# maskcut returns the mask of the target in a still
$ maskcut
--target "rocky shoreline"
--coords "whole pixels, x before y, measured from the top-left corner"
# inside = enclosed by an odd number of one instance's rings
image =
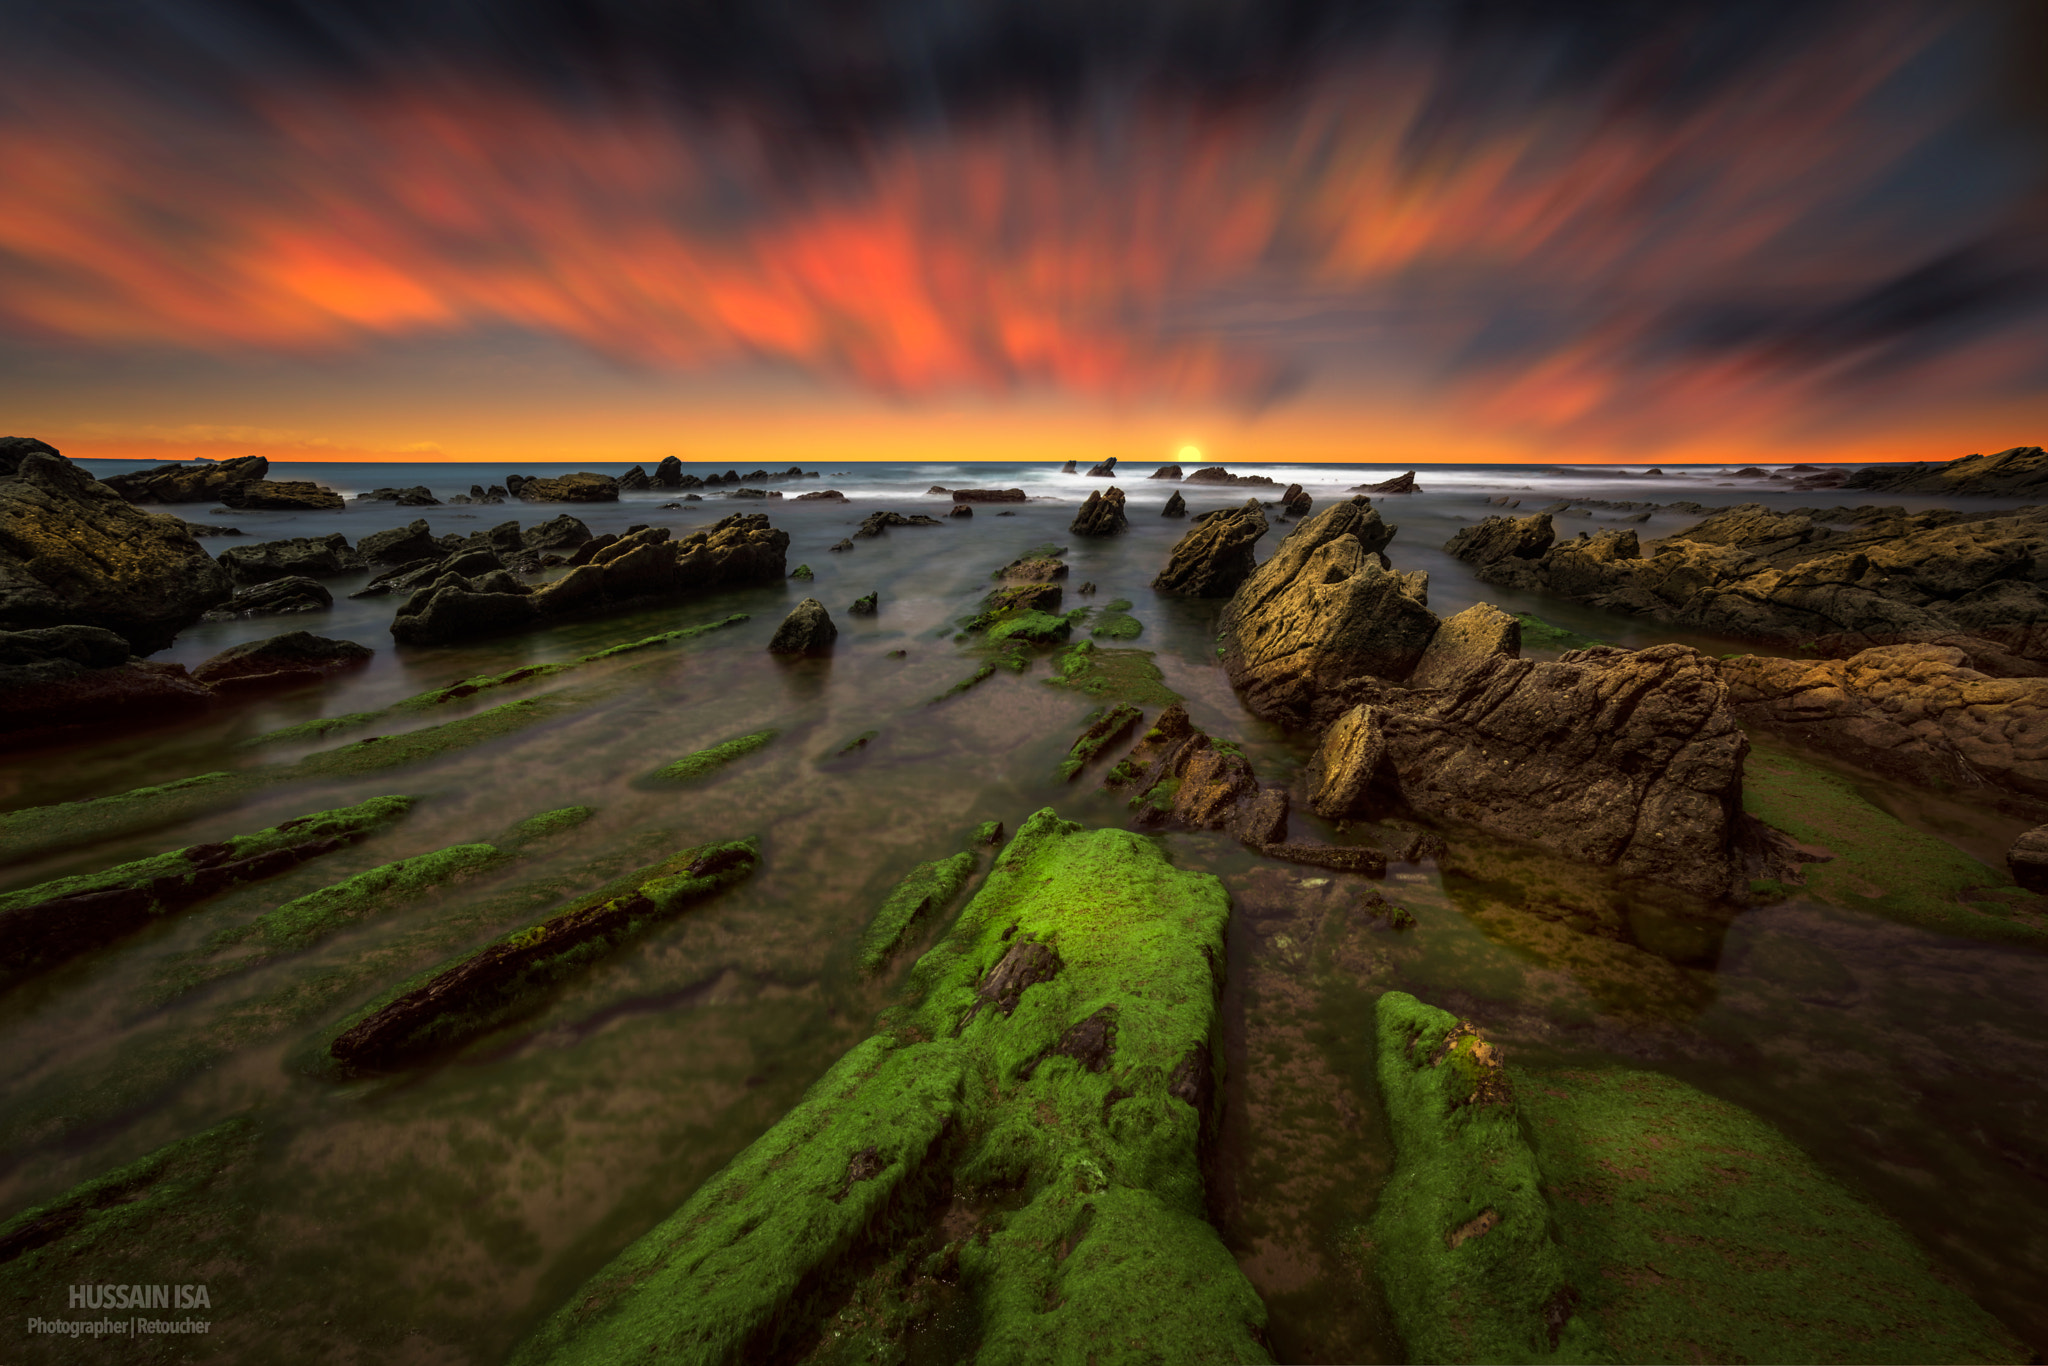
[[[564,799],[489,839],[452,836],[341,868],[343,853],[449,801],[427,766],[600,712],[635,730],[634,801],[666,803],[706,828],[636,829],[638,859],[601,879],[509,901],[490,924],[465,922],[405,969],[368,971],[290,1008],[265,1007],[304,1037],[294,1071],[326,1084],[379,1085],[476,1060],[675,922],[712,921],[807,858],[862,862],[870,849],[809,851],[716,795],[787,781],[798,764],[859,802],[865,775],[895,764],[959,713],[1017,732],[1054,807],[964,819],[943,846],[916,848],[871,901],[844,956],[880,1002],[873,1031],[700,1184],[652,1209],[613,1260],[536,1322],[515,1359],[900,1359],[945,1333],[1018,1359],[1274,1358],[1268,1308],[1215,1196],[1234,976],[1252,969],[1234,878],[1343,896],[1341,935],[1408,933],[1417,882],[1481,893],[1545,930],[1560,963],[1632,957],[1659,983],[1699,974],[1743,916],[1802,900],[1942,935],[2020,947],[2048,944],[2048,824],[2019,836],[2004,870],[1979,863],[1866,799],[1845,774],[1863,771],[2006,819],[2048,822],[2048,511],[1687,505],[1696,519],[1669,536],[1612,526],[1562,539],[1555,522],[1576,505],[1649,518],[1675,505],[1571,504],[1521,515],[1485,515],[1443,548],[1481,582],[1517,596],[1443,615],[1403,562],[1402,521],[1442,488],[1413,473],[1327,498],[1222,467],[1164,468],[1128,497],[1112,460],[1087,471],[1054,532],[1073,539],[1025,548],[995,508],[1029,501],[1022,489],[932,489],[957,516],[909,514],[763,486],[819,476],[685,474],[678,461],[623,476],[506,477],[471,504],[616,502],[621,489],[720,489],[748,504],[695,526],[632,525],[595,535],[579,515],[436,536],[427,518],[352,539],[341,532],[244,543],[210,554],[183,522],[141,504],[342,509],[260,461],[168,466],[100,482],[43,442],[0,440],[0,744],[54,747],[120,726],[247,714],[275,695],[315,696],[358,672],[380,647],[446,668],[444,652],[745,593],[789,592],[740,647],[801,699],[831,686],[832,672],[937,652],[971,675],[852,739],[756,719],[747,730],[694,723],[675,738],[638,680],[663,654],[745,615],[451,682],[382,707],[246,736],[257,759],[161,786],[0,813],[0,861],[30,865],[230,813],[300,786],[356,784],[346,799],[254,832],[48,873],[0,898],[0,985],[22,990],[146,940],[216,899],[291,873],[290,894],[239,932],[185,948],[180,990],[289,960],[383,908],[518,874],[528,851],[589,837],[602,808]],[[1860,1311],[1829,1286],[1822,1246],[1851,1235],[1862,1284],[1881,1286],[1894,1312],[1869,1331],[1906,1355],[1958,1360],[2022,1350],[1923,1250],[1760,1118],[1656,1073],[1513,1069],[1466,1006],[1440,1011],[1397,988],[1382,964],[1351,973],[1375,1001],[1368,1086],[1385,1106],[1394,1159],[1371,1223],[1350,1233],[1415,1359],[1807,1358]],[[147,658],[199,623],[328,612],[344,576],[372,576],[351,598],[379,612],[389,599],[389,643],[332,639],[301,629],[229,646],[191,668]],[[891,545],[947,541],[979,587],[935,631],[895,629],[927,589],[859,569]],[[1530,603],[1746,640],[1771,653],[1531,641]],[[1843,486],[2013,496],[2048,481],[2039,447],[1936,469],[1846,475]],[[1688,1271],[1701,1295],[1622,1294],[1612,1269],[1667,1234],[1715,1248]],[[1755,1218],[1638,1217],[1639,1190],[1734,1185]],[[862,576],[790,566],[792,508],[859,523],[826,558]],[[0,1228],[32,1269],[63,1253],[73,1223],[30,1209]],[[1135,583],[1121,570],[1140,523],[1174,540]],[[185,1159],[176,1143],[114,1184],[139,1192]],[[1188,512],[1183,490],[1260,496],[1163,524]],[[1710,1177],[1708,1141],[1745,1145],[1735,1176]],[[440,506],[426,489],[363,495],[401,508]],[[1165,641],[1213,631],[1199,666]],[[1768,1324],[1741,1324],[1735,1307],[1764,1296]]]

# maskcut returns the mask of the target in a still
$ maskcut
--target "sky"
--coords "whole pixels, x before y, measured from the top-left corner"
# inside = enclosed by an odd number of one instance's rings
[[[594,0],[0,0],[0,427],[84,457],[517,462],[1173,459],[1190,448],[1215,461],[1658,463],[1943,459],[2048,440],[2048,27],[2035,0],[1664,0]]]

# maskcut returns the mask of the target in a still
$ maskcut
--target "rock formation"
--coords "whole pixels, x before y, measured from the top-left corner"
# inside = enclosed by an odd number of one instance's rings
[[[130,503],[170,504],[224,501],[227,488],[265,479],[269,464],[265,457],[251,456],[220,462],[200,462],[165,464],[152,469],[108,477],[103,483]]]
[[[339,532],[322,537],[303,537],[229,548],[217,560],[238,585],[246,586],[294,576],[326,578],[361,570],[367,562]]]
[[[1746,727],[1771,733],[1887,776],[1934,788],[1980,788],[1989,785],[2039,800],[2048,798],[2048,678],[1992,678],[1974,669],[1966,651],[1934,645],[1905,645],[1867,649],[1846,660],[1815,661],[1746,655],[1718,662],[1735,716]]]
[[[224,621],[266,616],[330,610],[333,600],[331,592],[311,577],[287,576],[262,582],[236,591],[230,599],[206,612],[203,619],[209,621]]]
[[[1179,490],[1175,490],[1169,498],[1162,509],[1161,516],[1175,518],[1187,516],[1187,510],[1185,500]]]
[[[387,502],[402,506],[420,506],[441,505],[439,501],[426,486],[413,486],[406,488],[380,488],[357,495],[357,501],[372,502]]]
[[[1940,495],[2034,495],[2048,489],[2048,453],[2039,446],[2022,446],[1988,455],[1974,454],[1939,465],[1883,465],[1861,468],[1848,475],[1844,486],[1852,489],[1900,493]]]
[[[1162,466],[1151,474],[1148,478],[1177,481],[1183,478],[1182,467],[1176,463]]]
[[[652,484],[665,488],[674,488],[681,487],[683,482],[683,473],[680,460],[676,457],[671,456],[661,459],[651,477]]]
[[[971,504],[954,504],[947,515],[951,518],[971,518],[975,515]]]
[[[785,655],[817,655],[829,652],[837,634],[836,627],[822,603],[813,598],[805,598],[780,624],[767,648],[770,653]]]
[[[2035,827],[2021,834],[2009,848],[2006,859],[2008,869],[2019,886],[2037,894],[2048,894],[2048,825]]]
[[[875,616],[878,612],[879,594],[876,590],[871,592],[853,602],[848,609],[851,614]]]
[[[818,501],[840,503],[845,503],[849,501],[843,493],[834,489],[824,489],[805,493],[799,495],[792,501]]]
[[[1115,477],[1116,458],[1111,457],[1095,465],[1086,473],[1088,477],[1111,478]]]
[[[1728,706],[1728,692],[1711,660],[1684,646],[1666,645],[1640,651],[1597,646],[1542,663],[1500,655],[1486,656],[1445,689],[1421,691],[1387,689],[1345,713],[1324,735],[1309,773],[1311,808],[1330,820],[1361,815],[1381,804],[1546,847],[1570,858],[1715,898],[1736,887],[1742,767],[1749,745]]]
[[[23,630],[66,625],[98,626],[121,634],[139,654],[167,647],[177,633],[234,592],[231,580],[176,518],[142,512],[61,456],[31,451],[7,456],[15,469],[0,476],[0,629]]]
[[[943,525],[942,521],[921,514],[905,515],[891,511],[877,511],[867,516],[853,534],[857,538],[871,538],[879,536],[889,527],[926,527]]]
[[[1298,518],[1307,516],[1312,509],[1313,501],[1300,484],[1290,484],[1279,501],[1282,513],[1287,516]]]
[[[229,485],[222,493],[221,502],[227,507],[238,510],[327,511],[343,509],[346,505],[340,494],[310,481],[274,481],[265,479]]]
[[[1185,482],[1193,484],[1246,485],[1276,486],[1276,481],[1265,475],[1234,475],[1222,466],[1206,465],[1186,476]]]
[[[57,727],[84,725],[104,727],[197,710],[210,703],[210,689],[189,677],[183,666],[132,659],[129,640],[101,627],[71,625],[20,631],[0,631],[0,734],[18,739]]]
[[[419,518],[406,526],[368,534],[357,542],[356,553],[364,563],[392,565],[405,564],[428,558],[438,558],[442,551],[431,534],[428,522]]]
[[[1114,535],[1127,529],[1124,493],[1118,488],[1113,486],[1106,490],[1092,491],[1079,510],[1070,528],[1073,534],[1094,537]]]
[[[1354,486],[1350,491],[1356,493],[1371,493],[1394,494],[1411,493],[1424,491],[1415,483],[1415,472],[1411,470],[1401,475],[1379,483]]]
[[[230,647],[204,661],[192,671],[194,680],[218,689],[249,689],[311,682],[366,665],[375,651],[354,642],[321,637],[302,631],[295,631]]]
[[[619,477],[618,481],[621,491],[642,491],[651,487],[653,481],[643,466],[636,465]]]
[[[1518,519],[1494,517],[1462,530],[1445,547],[1486,582],[1555,594],[1592,605],[1739,638],[1785,644],[1821,639],[1832,644],[1823,652],[1842,656],[1872,646],[1971,636],[1984,642],[1980,666],[2000,652],[2025,660],[2048,661],[2048,508],[1974,516],[1944,512],[1908,514],[1899,509],[1865,508],[1794,514],[1771,512],[1754,504],[1728,509],[1643,550],[1633,532],[1609,530],[1558,544],[1547,513]]]
[[[1249,501],[1232,515],[1207,518],[1190,529],[1174,546],[1167,564],[1151,586],[1157,591],[1178,596],[1216,598],[1232,596],[1252,573],[1255,566],[1255,545],[1270,528],[1257,501]]]
[[[1026,502],[1028,497],[1020,487],[1010,489],[956,489],[951,491],[952,500],[957,503]]]
[[[552,478],[522,478],[518,476],[507,476],[506,488],[514,497],[530,502],[617,502],[620,489],[619,481],[609,476],[588,472],[580,472]]]

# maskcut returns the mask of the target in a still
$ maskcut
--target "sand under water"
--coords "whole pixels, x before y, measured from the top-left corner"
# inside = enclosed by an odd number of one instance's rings
[[[536,722],[405,766],[247,784],[214,808],[8,863],[4,891],[392,793],[419,798],[410,815],[358,843],[214,898],[0,994],[0,1220],[175,1141],[241,1118],[223,1174],[162,1206],[160,1238],[86,1246],[20,1292],[14,1314],[65,1317],[72,1283],[206,1284],[210,1333],[145,1345],[168,1359],[491,1363],[787,1110],[832,1062],[869,1033],[914,954],[944,926],[922,921],[881,976],[861,970],[862,934],[894,885],[916,865],[955,853],[980,821],[1018,823],[1043,806],[1088,825],[1126,823],[1124,802],[1095,788],[1112,754],[1070,785],[1056,769],[1098,702],[1053,684],[1043,657],[933,704],[980,662],[954,635],[1003,563],[1046,541],[1067,547],[1066,608],[1128,599],[1145,649],[1204,730],[1240,742],[1264,779],[1283,782],[1307,760],[1308,744],[1244,713],[1215,658],[1219,603],[1159,598],[1148,587],[1186,523],[1157,515],[1176,487],[1196,512],[1278,490],[1204,489],[1129,476],[1130,532],[1092,542],[1066,533],[1077,502],[1104,481],[1006,467],[820,466],[853,503],[687,503],[659,491],[604,505],[400,508],[359,502],[332,514],[174,512],[240,527],[248,540],[379,529],[424,516],[438,535],[573,512],[600,534],[643,522],[688,531],[734,509],[766,511],[816,578],[460,646],[401,650],[387,636],[397,598],[346,599],[368,574],[334,580],[331,613],[195,626],[157,658],[193,664],[233,643],[299,627],[377,647],[360,673],[181,724],[7,754],[0,807],[13,810],[288,761],[348,739],[420,728],[526,696],[571,694]],[[1275,1357],[1295,1361],[1402,1360],[1361,1230],[1393,1156],[1373,1073],[1373,1001],[1399,988],[1477,1022],[1518,1063],[1653,1068],[1752,1110],[1908,1229],[1948,1274],[2038,1353],[2048,1353],[2048,1030],[2048,955],[2025,946],[1952,938],[1798,896],[1709,926],[1645,927],[1621,941],[1532,909],[1530,887],[1572,872],[1505,848],[1448,877],[1433,862],[1394,865],[1383,883],[1261,859],[1221,835],[1162,835],[1176,865],[1216,873],[1231,890],[1224,1107],[1211,1196],[1222,1236],[1267,1304]],[[342,1021],[399,983],[685,845],[759,837],[759,870],[589,966],[483,1037],[390,1076],[338,1081],[307,1064]],[[1718,652],[1741,647],[1478,584],[1440,546],[1503,491],[1532,508],[1568,495],[1813,507],[1860,500],[1697,474],[1649,478],[1468,468],[1420,472],[1427,492],[1383,500],[1396,568],[1430,572],[1432,606],[1444,616],[1482,599],[1623,645],[1676,639]],[[283,903],[394,860],[497,837],[528,816],[576,805],[596,814],[457,881],[393,899],[305,944],[260,951],[245,927]],[[253,737],[318,717],[374,710],[458,679],[560,660],[742,612],[745,622],[321,741],[250,746]],[[2025,822],[1848,774],[1878,807],[1992,864]],[[944,514],[931,485],[1027,486],[1035,501],[829,549],[874,509]],[[825,602],[840,630],[830,659],[776,659],[763,648],[786,612],[807,595]],[[302,472],[347,489],[425,482],[445,496],[506,471],[356,468]],[[722,742],[772,729],[774,739],[687,783],[647,782],[653,770]],[[1319,503],[1398,470],[1272,470],[1304,481]],[[1415,926],[1395,931],[1350,909],[1366,885],[1409,911]],[[1648,540],[1697,519],[1662,512],[1636,529]],[[74,1344],[13,1339],[9,1349],[58,1358]],[[1339,837],[1301,808],[1293,835]],[[846,611],[876,591],[877,615]]]

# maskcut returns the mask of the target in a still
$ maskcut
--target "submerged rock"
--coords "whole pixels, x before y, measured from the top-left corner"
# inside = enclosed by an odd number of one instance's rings
[[[852,603],[848,609],[852,614],[873,616],[877,614],[879,596],[878,592],[871,592]]]
[[[879,536],[889,527],[923,527],[944,525],[941,521],[921,514],[907,516],[891,511],[878,511],[868,515],[852,535],[857,538],[871,538]]]
[[[1004,566],[991,576],[1004,580],[1033,582],[1050,582],[1068,577],[1070,569],[1063,559],[1044,555],[1027,555]]]
[[[1108,536],[1124,531],[1127,527],[1124,493],[1118,488],[1112,487],[1106,490],[1092,491],[1079,510],[1070,528],[1073,534],[1088,536]]]
[[[313,681],[366,665],[375,651],[354,642],[320,637],[301,630],[233,646],[205,660],[192,671],[195,680],[215,688],[251,688],[294,684]]]
[[[1217,598],[1232,596],[1256,568],[1255,544],[1267,533],[1268,522],[1256,501],[1249,501],[1232,515],[1209,517],[1194,525],[1173,547],[1166,565],[1152,585],[1155,591],[1178,596]]]
[[[861,1340],[891,1360],[934,1304],[976,1305],[975,1341],[984,1360],[1081,1360],[1107,1343],[1143,1339],[1178,1359],[1264,1361],[1262,1304],[1207,1221],[1199,1154],[1214,1121],[1216,1008],[1230,900],[1215,878],[1174,870],[1154,843],[1122,830],[1085,831],[1043,810],[1024,824],[940,949],[922,960],[919,999],[889,1015],[882,1031],[844,1057],[797,1107],[588,1284],[513,1355],[515,1362],[674,1356],[697,1360],[764,1360],[808,1342],[848,1304],[898,1306],[859,1313]],[[1010,1191],[999,1214],[951,1201],[953,1191]]]
[[[99,627],[122,635],[136,652],[146,654],[167,647],[178,633],[233,593],[233,582],[177,518],[144,513],[62,456],[10,446],[5,459],[12,469],[0,474],[0,629],[18,631],[70,625]]]
[[[849,501],[843,493],[834,489],[824,489],[805,493],[799,495],[792,501],[818,501],[838,503],[845,503]]]
[[[102,627],[63,626],[0,634],[0,734],[17,741],[61,727],[93,726],[100,729],[204,709],[213,700],[211,690],[188,675],[185,666],[131,659],[127,638]]]
[[[315,580],[301,576],[290,576],[264,582],[238,591],[226,602],[205,613],[203,620],[222,621],[264,616],[331,610],[333,599],[329,590]]]
[[[1059,767],[1059,777],[1069,782],[1080,773],[1086,764],[1106,748],[1121,739],[1142,719],[1142,713],[1136,706],[1120,703],[1104,709],[1091,718],[1090,723],[1077,738]]]
[[[791,655],[821,654],[829,651],[837,635],[836,627],[822,603],[812,598],[806,598],[782,622],[767,648],[771,653]]]

